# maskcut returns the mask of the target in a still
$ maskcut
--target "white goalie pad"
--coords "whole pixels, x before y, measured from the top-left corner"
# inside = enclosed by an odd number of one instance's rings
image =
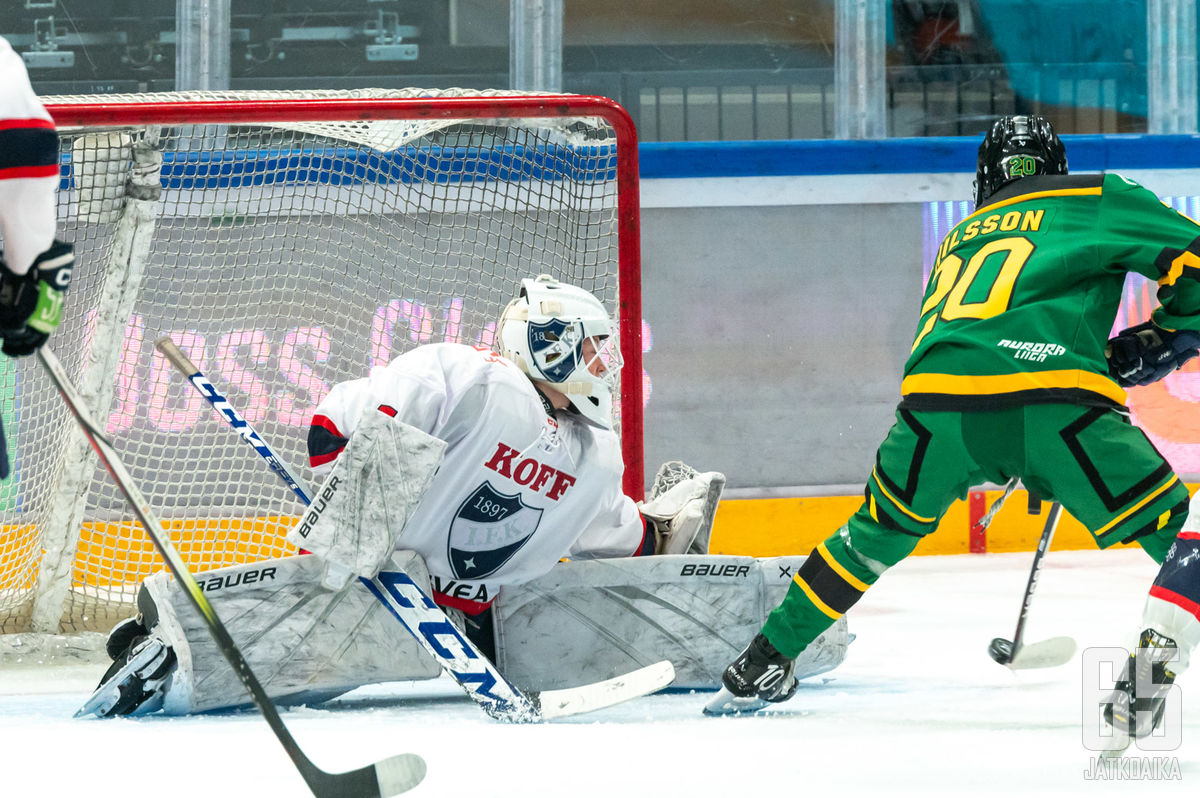
[[[345,449],[338,458],[307,511],[286,537],[290,542],[323,558],[329,564],[323,578],[330,588],[339,589],[352,574],[373,578],[392,553],[404,526],[428,488],[442,460],[447,443],[372,407],[364,411]]]
[[[610,677],[659,660],[669,659],[677,672],[672,688],[717,689],[723,672],[760,629],[769,611],[780,603],[804,557],[757,558],[707,555],[675,555],[622,559],[574,561],[557,564],[547,575],[524,585],[505,587],[494,608],[498,668],[517,686],[551,689]],[[843,661],[851,638],[844,616],[797,657],[796,676],[803,679],[829,671]]]
[[[316,703],[368,683],[436,678],[442,669],[359,580],[350,581],[341,591],[330,591],[321,586],[323,566],[316,556],[298,556],[215,570],[195,577],[270,697],[281,703]],[[173,715],[250,705],[250,696],[213,641],[207,626],[175,581],[162,572],[144,582],[160,615],[152,633],[164,639],[174,650],[179,660],[164,699],[164,711]],[[413,552],[401,551],[390,564],[406,572],[424,591],[429,589],[429,578],[422,559]]]

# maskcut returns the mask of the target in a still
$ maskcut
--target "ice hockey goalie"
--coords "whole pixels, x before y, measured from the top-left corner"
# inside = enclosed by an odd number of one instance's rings
[[[638,504],[621,493],[622,460],[611,414],[611,394],[620,366],[613,323],[599,300],[579,288],[542,277],[522,281],[520,296],[508,305],[497,326],[500,353],[452,343],[421,345],[361,379],[335,385],[314,414],[309,437],[310,466],[325,479],[308,511],[288,535],[304,554],[203,573],[196,578],[270,695],[282,703],[318,701],[365,684],[436,677],[440,669],[361,579],[402,572],[423,588],[517,687],[540,690],[595,681],[667,658],[676,666],[677,686],[716,688],[722,665],[753,632],[756,621],[786,588],[797,561],[710,556],[704,552],[725,476],[673,464],[663,470],[648,501]],[[161,573],[146,580],[139,596],[139,615],[114,628],[108,646],[114,663],[82,711],[105,716],[164,711],[182,714],[247,704],[247,695],[174,582]],[[819,673],[841,662],[848,639],[843,621],[800,669]]]

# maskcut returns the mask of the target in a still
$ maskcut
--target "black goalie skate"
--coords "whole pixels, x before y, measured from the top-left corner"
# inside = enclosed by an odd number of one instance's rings
[[[1138,646],[1125,665],[1111,693],[1102,701],[1104,721],[1115,730],[1126,734],[1114,735],[1114,740],[1123,740],[1125,745],[1114,748],[1108,755],[1117,755],[1133,740],[1151,735],[1161,722],[1165,712],[1166,698],[1176,675],[1172,663],[1177,649],[1175,641],[1160,634],[1153,629],[1146,629],[1140,635]]]
[[[722,676],[722,688],[714,699],[704,707],[705,714],[714,715],[736,714],[756,711],[770,704],[786,701],[795,693],[798,683],[794,675],[795,661],[784,656],[760,633],[751,642],[735,661],[728,666]]]
[[[105,674],[100,684],[81,708],[75,714],[75,718],[93,714],[102,717],[137,715],[149,713],[161,708],[165,689],[178,661],[173,650],[158,638],[138,636],[132,639],[127,650],[121,654]]]

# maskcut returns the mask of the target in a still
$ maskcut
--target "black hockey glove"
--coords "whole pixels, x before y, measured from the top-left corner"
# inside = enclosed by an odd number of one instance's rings
[[[1106,350],[1109,372],[1122,388],[1138,385],[1148,385],[1158,381],[1200,354],[1200,333],[1188,330],[1168,331],[1148,321],[1142,324],[1128,328],[1109,340]]]
[[[45,343],[61,321],[64,295],[70,284],[74,263],[73,245],[55,239],[51,247],[36,258],[27,274],[19,276],[8,269],[7,265],[0,261],[0,335],[3,339],[2,353],[11,356],[24,356],[30,354]]]

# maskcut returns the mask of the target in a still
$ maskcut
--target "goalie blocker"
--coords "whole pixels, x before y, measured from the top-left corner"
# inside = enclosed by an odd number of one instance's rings
[[[732,556],[678,555],[660,557],[564,562],[539,579],[505,590],[492,613],[499,668],[512,683],[525,690],[545,690],[599,681],[666,658],[676,667],[675,688],[717,689],[724,663],[737,652],[734,644],[753,634],[765,609],[779,601],[804,557],[758,559]],[[411,636],[399,633],[387,609],[359,579],[334,592],[323,586],[323,564],[317,557],[299,556],[216,570],[196,578],[227,626],[272,699],[283,705],[318,703],[365,684],[436,678],[442,670]],[[82,712],[100,714],[189,713],[248,706],[249,695],[203,629],[203,622],[174,581],[160,574],[146,580],[139,598],[140,619],[119,624],[110,638],[110,654],[118,659]],[[843,618],[803,653],[797,663],[797,678],[824,673],[843,661],[850,638]],[[403,571],[427,591],[429,576],[418,554],[398,551],[385,567]],[[125,675],[145,676],[149,683],[145,694],[126,689],[120,697],[113,683],[124,665]]]

